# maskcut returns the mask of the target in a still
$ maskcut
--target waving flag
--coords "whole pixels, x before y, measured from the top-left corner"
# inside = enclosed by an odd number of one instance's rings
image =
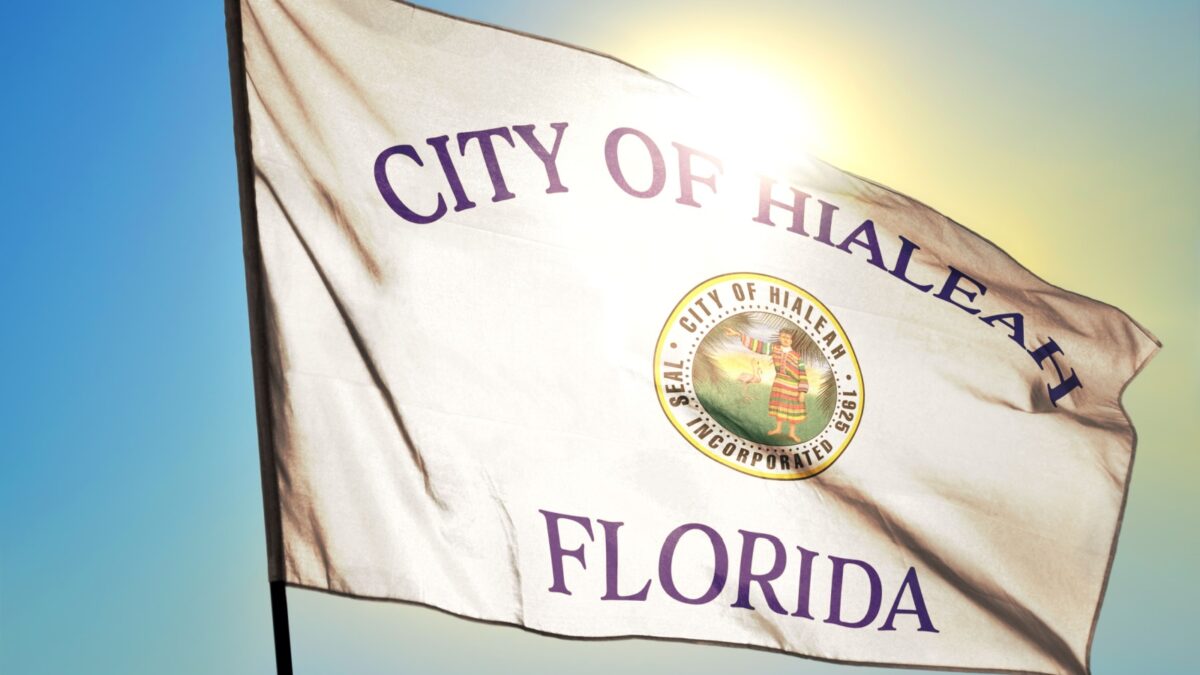
[[[756,104],[747,100],[742,129],[715,121],[703,104],[666,82],[606,56],[384,0],[244,0],[230,13],[246,251],[271,579],[294,586],[423,603],[458,614],[573,636],[651,636],[752,645],[830,660],[950,668],[1083,674],[1116,540],[1136,441],[1120,393],[1159,346],[1152,336],[1118,309],[1047,284],[980,236],[913,199],[798,153],[763,166],[745,160]]]

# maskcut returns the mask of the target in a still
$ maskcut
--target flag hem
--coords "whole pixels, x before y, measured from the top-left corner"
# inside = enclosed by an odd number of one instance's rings
[[[260,472],[267,551],[268,581],[285,581],[283,558],[283,538],[278,483],[278,470],[275,457],[266,327],[266,290],[263,284],[262,256],[259,237],[248,93],[240,0],[225,0],[226,28],[234,137],[239,193],[239,202],[243,239],[243,258],[245,273],[260,463]]]
[[[1130,321],[1153,343],[1153,347],[1142,358],[1140,363],[1124,382],[1117,396],[1117,402],[1129,428],[1131,436],[1129,462],[1124,479],[1124,488],[1111,543],[1109,555],[1098,596],[1085,652],[1085,671],[1090,674],[1092,663],[1092,648],[1102,608],[1110,580],[1127,506],[1133,470],[1136,459],[1138,439],[1137,430],[1125,406],[1124,393],[1131,384],[1162,348],[1162,343],[1150,332],[1122,311],[1121,313]]]
[[[631,633],[599,636],[573,635],[530,626],[522,622],[488,618],[460,612],[431,602],[382,596],[359,595],[288,578],[285,582],[288,587],[350,599],[402,604],[433,610],[456,618],[493,626],[511,627],[539,636],[571,641],[607,641],[640,639],[673,643],[692,644],[739,649],[749,649],[809,660],[841,665],[910,670],[925,670],[941,672],[991,673],[1011,675],[1063,675],[1057,672],[1046,671],[946,666],[892,662],[859,661],[819,656],[773,647],[748,643]]]

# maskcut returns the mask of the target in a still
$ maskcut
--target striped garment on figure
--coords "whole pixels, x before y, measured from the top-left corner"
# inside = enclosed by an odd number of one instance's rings
[[[752,351],[770,356],[775,369],[775,376],[770,395],[768,413],[778,421],[793,423],[803,422],[806,418],[805,393],[809,390],[805,362],[794,349],[786,349],[778,342],[765,342],[742,334],[741,339],[744,346]]]

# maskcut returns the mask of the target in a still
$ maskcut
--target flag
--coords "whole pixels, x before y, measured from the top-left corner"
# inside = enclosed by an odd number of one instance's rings
[[[1045,283],[988,241],[920,202],[796,152],[756,164],[772,148],[750,147],[756,102],[732,126],[675,86],[604,55],[386,0],[242,0],[229,19],[270,579],[298,587],[427,604],[456,614],[570,636],[648,636],[753,646],[835,661],[974,670],[1087,673],[1091,638],[1115,548],[1136,437],[1121,404],[1122,391],[1158,348],[1157,340],[1120,310]]]

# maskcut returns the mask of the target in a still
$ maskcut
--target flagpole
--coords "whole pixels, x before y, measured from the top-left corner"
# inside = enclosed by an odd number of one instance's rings
[[[286,593],[286,583],[282,581],[270,581],[270,587],[276,664],[278,675],[293,675],[290,642],[290,633]]]
[[[250,121],[240,0],[225,0],[227,42],[241,218],[255,396],[269,582],[277,675],[293,675],[285,578],[282,562],[282,534],[272,429],[266,334],[265,297],[258,229],[253,162],[251,151]]]

